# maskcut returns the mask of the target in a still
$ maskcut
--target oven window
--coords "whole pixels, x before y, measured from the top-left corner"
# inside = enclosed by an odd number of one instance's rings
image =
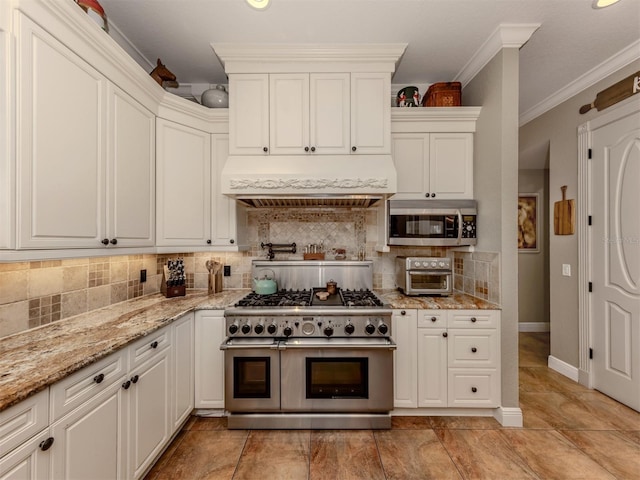
[[[310,399],[317,398],[368,398],[368,358],[314,358],[306,357],[306,398]]]
[[[411,288],[417,290],[421,289],[428,290],[447,290],[449,286],[448,284],[450,275],[449,273],[443,274],[438,274],[422,273],[415,271],[411,271],[410,276]]]
[[[271,394],[270,363],[270,357],[233,357],[234,393],[234,398],[270,398]]]

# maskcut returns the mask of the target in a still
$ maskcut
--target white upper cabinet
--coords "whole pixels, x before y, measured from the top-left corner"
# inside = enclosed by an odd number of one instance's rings
[[[381,73],[351,73],[351,149],[354,154],[389,154],[391,149],[390,144],[390,135],[391,127],[389,93],[391,88],[389,75]]]
[[[270,153],[275,154],[349,154],[349,110],[350,81],[349,74],[302,74],[269,74],[270,88]]]
[[[391,154],[390,81],[396,64],[406,48],[406,44],[348,45],[319,45],[315,44],[281,45],[244,44],[240,45],[221,44],[212,46],[221,60],[229,77],[230,155],[294,155],[317,154],[339,155],[352,154]]]
[[[240,155],[264,155],[269,153],[269,79],[267,74],[240,74],[229,76],[229,106],[230,153]]]
[[[97,71],[24,15],[16,14],[19,37],[18,58],[18,76],[21,86],[17,100],[18,142],[18,248],[89,248],[154,246],[154,134],[154,115],[128,95],[110,83]]]
[[[105,223],[105,153],[106,81],[98,72],[24,15],[17,14],[19,38],[17,59],[20,85],[17,101],[17,120],[19,127],[17,151],[18,163],[18,248],[33,248],[99,247],[102,239],[107,238]]]
[[[107,155],[108,199],[107,224],[111,237],[111,241],[116,240],[118,246],[153,246],[155,242],[155,116],[127,94],[113,85],[109,85],[109,114]]]
[[[162,246],[211,246],[211,153],[210,134],[169,120],[157,119],[157,155],[156,159],[157,173],[157,245]]]
[[[397,174],[397,192],[394,199],[473,199],[473,148],[475,123],[481,109],[477,107],[434,107],[422,108],[393,109],[392,120],[392,155]]]

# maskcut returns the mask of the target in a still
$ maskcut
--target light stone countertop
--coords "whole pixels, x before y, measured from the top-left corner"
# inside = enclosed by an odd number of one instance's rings
[[[234,304],[251,290],[245,289],[233,289],[210,295],[205,291],[189,291],[186,296],[167,299],[161,294],[147,296],[113,305],[69,318],[0,339],[0,412],[90,364],[163,327],[192,311],[223,309]],[[394,308],[441,309],[500,309],[497,305],[468,295],[456,294],[446,297],[408,297],[396,290],[379,290],[377,294]]]
[[[65,319],[0,339],[0,411],[23,400],[84,367],[167,325],[191,311],[206,309],[224,309],[246,295],[250,291],[237,289],[210,295],[205,291],[189,291],[185,297],[166,298],[159,293],[120,303]]]
[[[457,293],[444,297],[440,296],[407,296],[397,290],[387,289],[383,290],[376,290],[376,294],[384,301],[389,304],[395,309],[453,309],[500,310],[500,306],[482,299],[467,294]]]

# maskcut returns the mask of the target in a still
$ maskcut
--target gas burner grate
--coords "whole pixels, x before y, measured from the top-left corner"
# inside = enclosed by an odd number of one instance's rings
[[[236,307],[272,307],[295,306],[307,306],[311,305],[311,300],[312,292],[309,290],[284,290],[284,289],[269,295],[261,295],[253,292],[244,297],[235,304]]]
[[[356,290],[346,290],[342,290],[342,296],[344,300],[344,304],[347,306],[378,307],[382,307],[383,303],[372,291],[364,289]]]

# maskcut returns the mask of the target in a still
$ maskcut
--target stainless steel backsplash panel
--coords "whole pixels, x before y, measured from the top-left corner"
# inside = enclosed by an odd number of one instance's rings
[[[261,270],[272,270],[279,289],[307,289],[325,286],[328,281],[332,280],[336,281],[339,288],[348,289],[373,289],[373,261],[325,261],[291,260],[284,261],[252,260],[252,278],[262,278],[266,272]]]

